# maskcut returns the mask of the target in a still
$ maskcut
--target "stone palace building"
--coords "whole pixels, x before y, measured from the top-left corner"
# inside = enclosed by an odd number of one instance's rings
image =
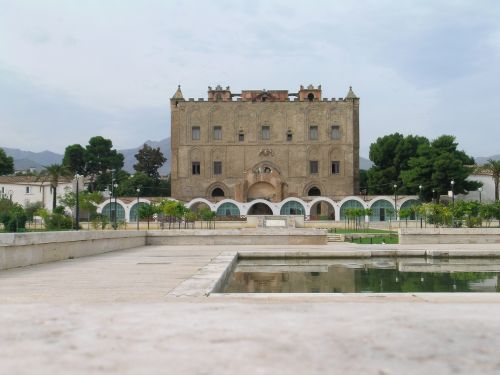
[[[280,202],[289,197],[303,198],[321,196],[337,200],[343,197],[359,193],[359,99],[350,88],[345,98],[324,98],[321,86],[300,86],[298,93],[285,90],[244,90],[240,93],[232,93],[229,87],[208,87],[208,99],[185,99],[179,87],[171,99],[172,197],[186,202],[196,198],[204,198],[212,202],[227,198],[240,202],[249,202],[259,199],[271,202]]]

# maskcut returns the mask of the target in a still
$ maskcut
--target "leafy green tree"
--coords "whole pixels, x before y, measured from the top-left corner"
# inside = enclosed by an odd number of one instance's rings
[[[111,175],[110,170],[114,169],[117,171],[123,167],[124,156],[116,150],[113,147],[112,141],[101,136],[97,136],[90,139],[88,144],[85,149],[86,151],[86,175],[90,178],[91,184],[91,190],[104,190],[111,181]]]
[[[86,149],[79,144],[74,144],[66,147],[62,163],[73,175],[76,174],[85,175],[86,157]]]
[[[401,185],[401,180],[400,175],[403,170],[408,169],[408,165],[410,158],[416,155],[419,147],[428,145],[429,141],[424,137],[410,135],[406,137],[398,133],[394,133],[377,139],[375,143],[371,144],[369,155],[370,159],[374,164],[367,172],[368,194],[393,194],[393,184]]]
[[[458,145],[453,136],[443,135],[428,144],[421,144],[418,148],[416,155],[410,158],[408,162],[408,169],[402,171],[400,176],[402,183],[402,189],[398,192],[403,193],[419,192],[419,185],[423,185],[422,194],[422,199],[427,200],[432,199],[432,189],[435,189],[437,195],[446,194],[451,188],[451,181],[454,180],[453,194],[466,194],[470,191],[477,190],[482,184],[476,181],[468,181],[467,178],[473,171],[469,166],[474,164],[474,160],[463,151],[456,150]]]
[[[0,149],[0,175],[4,175],[13,174],[14,172],[14,162],[13,158],[6,155],[5,151],[1,148]]]
[[[157,148],[153,148],[146,144],[145,143],[135,156],[137,163],[133,166],[136,171],[145,174],[151,178],[156,182],[159,182],[160,176],[158,170],[167,160],[164,156],[159,147]]]
[[[35,214],[39,209],[43,208],[43,203],[41,202],[35,202],[31,203],[27,203],[24,209],[27,217],[28,222],[29,221],[33,221]]]
[[[24,230],[27,219],[26,214],[22,206],[16,203],[12,203],[8,199],[9,203],[5,204],[2,201],[2,208],[0,212],[0,221],[3,225],[5,231],[10,232],[16,232],[20,230],[20,229]]]
[[[45,168],[36,179],[43,182],[49,181],[52,191],[53,199],[52,204],[52,208],[54,211],[56,207],[57,197],[57,189],[59,182],[63,177],[67,177],[71,176],[71,172],[62,164],[54,164],[43,167]]]
[[[159,209],[157,205],[153,204],[140,204],[138,208],[138,215],[140,220],[147,219],[147,227],[149,230],[150,224],[150,220],[152,219],[153,215],[159,213]]]
[[[118,190],[118,196],[136,196],[137,194],[136,188],[140,188],[140,195],[144,197],[145,196],[154,196],[155,186],[155,182],[152,178],[147,175],[143,173],[137,173],[130,176],[126,179],[122,179],[119,183]],[[153,194],[150,193],[153,192]]]
[[[494,182],[495,197],[495,201],[499,201],[499,195],[500,173],[500,160],[496,161],[492,159],[489,159],[481,168],[481,170],[489,174],[491,174],[491,176]]]

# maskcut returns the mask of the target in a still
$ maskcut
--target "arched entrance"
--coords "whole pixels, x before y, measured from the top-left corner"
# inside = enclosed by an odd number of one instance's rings
[[[263,182],[258,182],[252,185],[248,190],[247,198],[249,202],[250,201],[256,199],[265,199],[271,201],[276,197],[276,190],[274,186],[270,183],[262,181]]]
[[[251,206],[249,210],[248,211],[248,215],[274,215],[270,206],[264,203],[260,202],[258,202]]]
[[[311,207],[310,213],[311,219],[314,219],[335,220],[335,210],[331,203],[327,201],[319,200],[311,206]]]
[[[196,212],[200,212],[200,210],[205,209],[210,209],[209,205],[204,202],[197,202],[195,203],[189,207],[191,211]]]

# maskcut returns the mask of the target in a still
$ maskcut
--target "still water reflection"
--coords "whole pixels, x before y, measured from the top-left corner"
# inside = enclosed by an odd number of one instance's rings
[[[290,259],[240,260],[222,291],[226,293],[398,293],[421,292],[499,292],[500,259],[447,259],[403,258],[377,258],[375,259]]]

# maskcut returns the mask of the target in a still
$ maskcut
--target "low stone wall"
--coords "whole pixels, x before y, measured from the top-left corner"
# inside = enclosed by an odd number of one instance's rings
[[[84,231],[17,233],[10,233],[0,234],[0,270],[68,259],[75,258],[146,245],[146,231],[119,231]]]
[[[147,245],[287,245],[321,245],[327,243],[326,231],[322,230],[250,229],[234,229],[204,230],[200,229],[176,230],[166,230],[134,231],[127,230],[107,231],[72,231],[21,233],[10,233],[0,234],[0,270],[99,254],[111,251],[120,250]]]
[[[290,230],[286,229],[235,229],[219,230],[178,230],[148,231],[147,241],[147,245],[250,245],[323,245],[327,243],[326,230],[316,230],[312,229],[306,230],[294,229]]]
[[[398,230],[399,234],[399,243],[402,244],[491,244],[500,243],[500,228],[401,228]]]

